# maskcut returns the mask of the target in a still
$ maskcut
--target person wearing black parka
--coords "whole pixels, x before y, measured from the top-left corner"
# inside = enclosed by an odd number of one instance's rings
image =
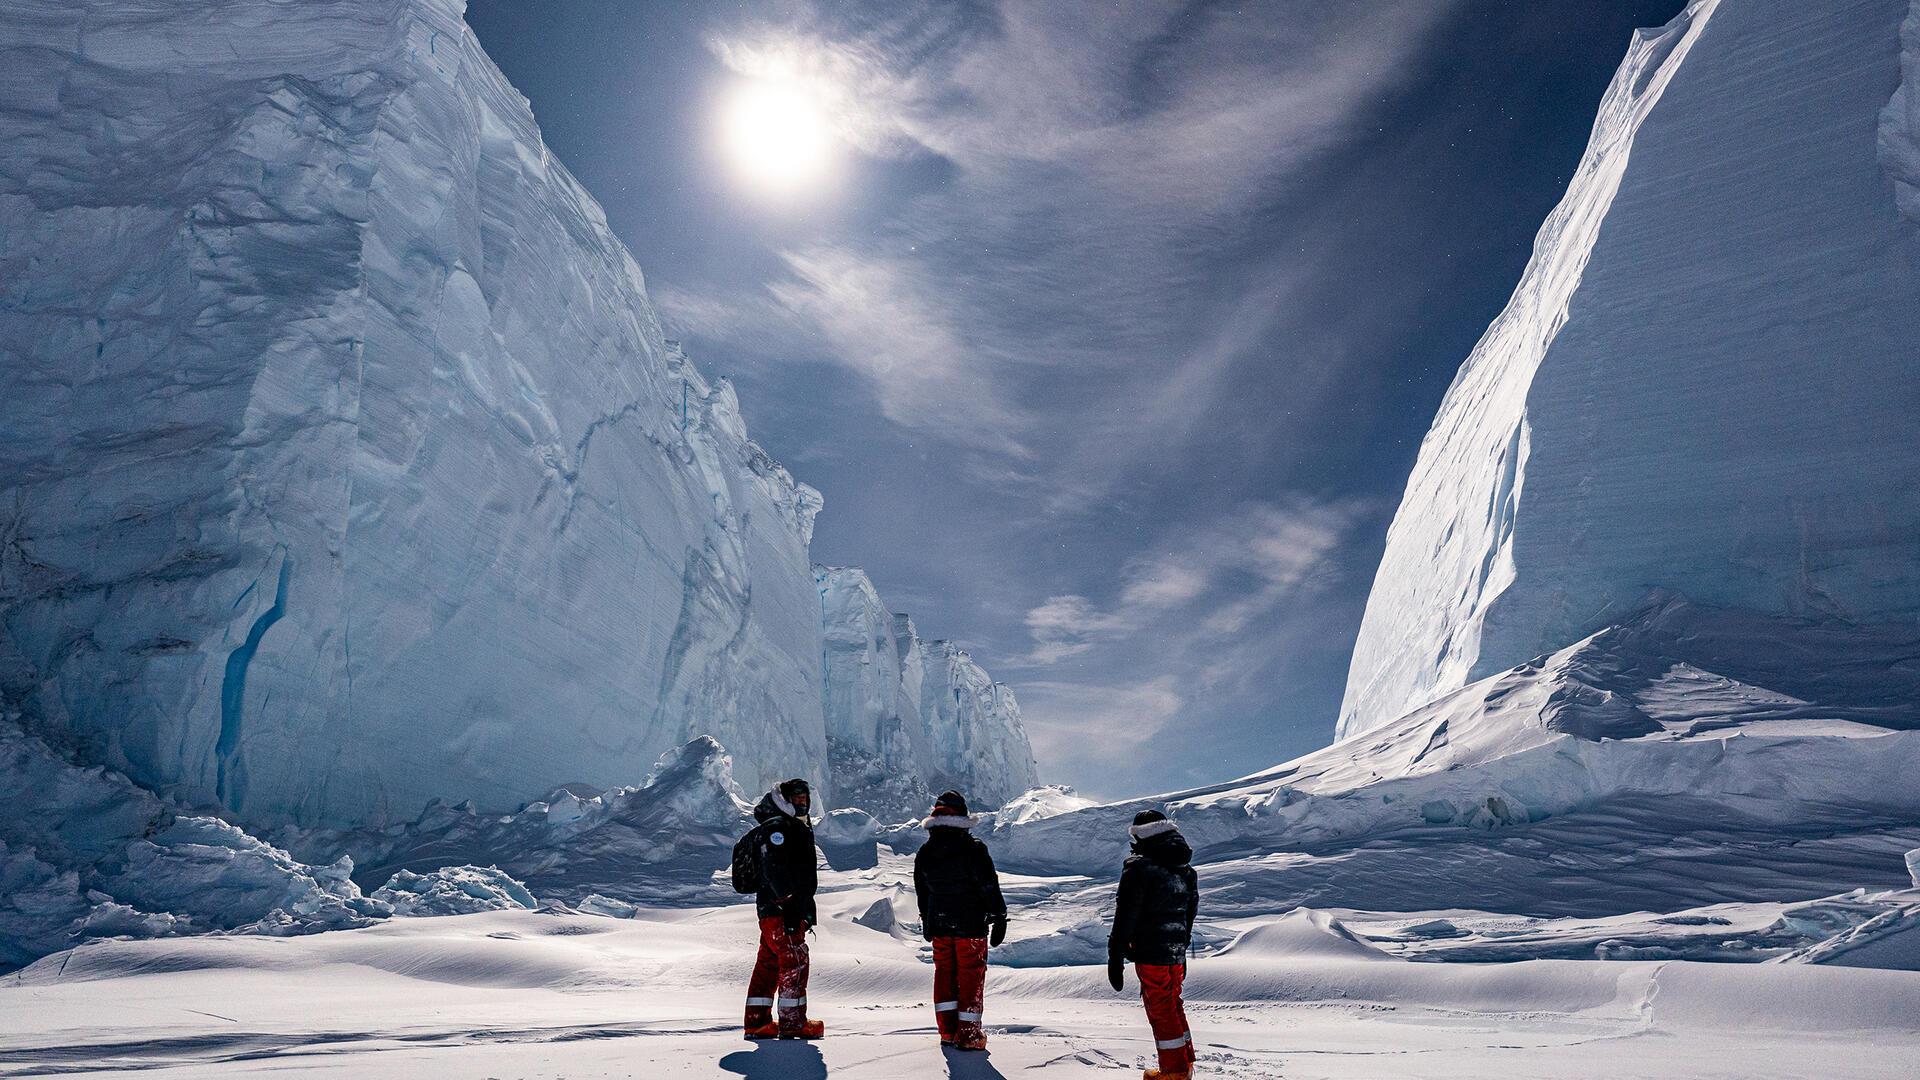
[[[1145,1071],[1144,1080],[1183,1080],[1191,1075],[1195,1054],[1181,996],[1187,955],[1198,904],[1197,876],[1189,863],[1193,853],[1173,822],[1158,810],[1138,812],[1129,830],[1133,851],[1122,867],[1109,946],[1109,982],[1116,991],[1123,989],[1125,962],[1133,961],[1157,1047],[1158,1067]]]
[[[822,1021],[807,1019],[806,991],[811,961],[805,933],[816,923],[817,857],[810,815],[811,796],[808,782],[798,778],[783,782],[761,799],[753,812],[757,823],[750,836],[760,879],[755,899],[760,932],[759,948],[746,999],[745,1034],[749,1038],[813,1039],[825,1034]]]
[[[970,832],[975,823],[960,792],[948,791],[939,796],[923,824],[929,836],[916,855],[914,877],[924,936],[932,943],[934,958],[934,1009],[942,1044],[961,1050],[984,1050],[986,1046],[982,1017],[988,948],[1004,941],[1008,913],[988,847]]]

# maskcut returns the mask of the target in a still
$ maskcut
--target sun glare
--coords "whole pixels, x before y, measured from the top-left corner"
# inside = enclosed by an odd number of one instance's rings
[[[763,189],[778,193],[794,192],[817,185],[830,169],[833,135],[818,103],[800,86],[791,83],[753,82],[737,88],[727,103],[723,119],[723,133],[726,151],[744,177]]]

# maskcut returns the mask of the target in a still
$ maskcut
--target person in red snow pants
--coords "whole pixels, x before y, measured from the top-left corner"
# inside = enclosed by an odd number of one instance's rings
[[[1003,942],[1007,928],[1007,911],[995,868],[985,843],[970,834],[975,823],[960,792],[948,791],[941,794],[922,824],[929,836],[915,856],[914,877],[924,936],[932,943],[934,964],[934,1010],[941,1043],[962,1051],[984,1051],[987,1045],[982,1021],[988,949]]]
[[[749,984],[744,1023],[748,1032],[763,1030],[774,1023],[774,1009],[778,1008],[778,1028],[783,1031],[800,1031],[806,1027],[806,994],[810,968],[810,953],[804,932],[789,932],[782,916],[759,919],[760,941],[755,965]]]
[[[1159,1070],[1163,1076],[1189,1075],[1196,1059],[1181,995],[1185,972],[1185,964],[1168,965],[1136,964],[1135,968],[1149,1021],[1156,1044]]]
[[[760,881],[755,898],[760,941],[743,1014],[746,1038],[814,1039],[824,1036],[824,1024],[807,1019],[806,993],[809,970],[808,930],[818,922],[814,896],[817,890],[816,850],[811,825],[809,784],[797,778],[781,783],[755,806],[756,828],[749,834]]]
[[[1157,1049],[1158,1066],[1145,1071],[1143,1080],[1184,1080],[1192,1074],[1196,1057],[1181,998],[1187,956],[1198,905],[1198,880],[1190,864],[1192,851],[1175,826],[1160,810],[1144,810],[1137,814],[1130,829],[1133,851],[1122,868],[1109,947],[1109,982],[1116,991],[1123,990],[1125,963],[1134,963]]]
[[[988,939],[941,936],[933,938],[935,1018],[941,1041],[961,1048],[970,1049],[985,1045],[982,1019],[988,947]]]

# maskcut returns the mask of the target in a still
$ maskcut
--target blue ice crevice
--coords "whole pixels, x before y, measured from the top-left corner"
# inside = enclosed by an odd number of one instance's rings
[[[246,789],[245,770],[238,758],[245,700],[245,689],[248,670],[267,631],[284,616],[292,563],[292,556],[283,554],[273,604],[254,620],[244,641],[230,652],[226,662],[221,691],[221,716],[220,733],[216,744],[217,770],[216,791],[219,801],[230,811],[238,811]]]

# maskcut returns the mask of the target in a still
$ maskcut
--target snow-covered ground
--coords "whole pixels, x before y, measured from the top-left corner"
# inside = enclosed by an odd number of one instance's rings
[[[217,937],[89,944],[0,979],[0,1077],[142,1070],[184,1076],[746,1077],[768,1080],[1128,1076],[1150,1060],[1149,1035],[1134,991],[1111,993],[1099,965],[993,967],[988,980],[989,1054],[951,1055],[935,1045],[928,1002],[931,975],[916,938],[883,913],[900,899],[901,859],[885,859],[874,871],[828,874],[809,999],[830,1033],[820,1044],[745,1043],[737,1032],[753,934],[750,908],[641,909],[631,918],[517,910],[435,918],[396,918],[369,928],[297,938]],[[1226,1077],[1911,1077],[1920,1073],[1920,973],[1788,964],[1741,965],[1649,960],[1540,960],[1511,964],[1422,963],[1386,954],[1324,911],[1234,922],[1226,945],[1192,963],[1188,994],[1203,1075]],[[1015,879],[1017,929],[1007,949],[1098,912],[1082,902],[1053,897],[1042,879]]]

